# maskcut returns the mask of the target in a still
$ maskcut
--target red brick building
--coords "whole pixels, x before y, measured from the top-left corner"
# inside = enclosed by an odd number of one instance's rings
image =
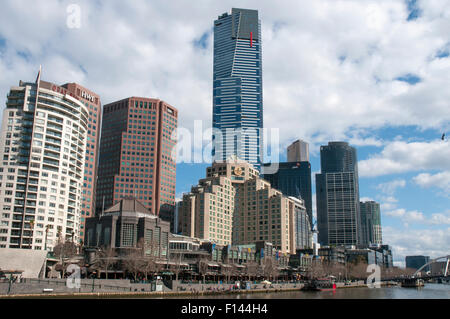
[[[103,111],[102,129],[96,203],[99,214],[124,198],[132,196],[144,204],[153,214],[168,217],[172,216],[175,204],[176,168],[176,162],[172,155],[172,150],[177,141],[171,139],[172,132],[177,128],[178,111],[167,103],[158,99],[135,97],[130,97],[104,106]]]

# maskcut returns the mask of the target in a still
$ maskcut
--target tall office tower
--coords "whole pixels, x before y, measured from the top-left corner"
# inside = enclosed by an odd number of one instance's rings
[[[287,161],[290,162],[309,162],[309,145],[308,143],[303,141],[304,140],[298,140],[294,142],[287,148]]]
[[[359,188],[356,149],[343,142],[329,142],[327,146],[321,146],[321,173],[316,175],[317,220],[319,233],[318,240],[321,245],[352,245],[365,244],[361,238],[361,226],[359,200]]]
[[[382,245],[382,230],[381,226],[380,205],[379,203],[372,201],[368,201],[366,202],[360,202],[361,222],[362,242],[367,243],[367,245]]]
[[[262,162],[262,152],[263,138],[262,134],[263,122],[262,64],[261,26],[257,10],[239,9],[233,8],[231,15],[227,13],[220,16],[214,23],[214,57],[213,86],[213,126],[219,134],[213,133],[213,149],[212,154],[215,161],[224,163],[232,154],[252,164],[259,170]]]
[[[175,205],[176,163],[171,154],[172,150],[176,143],[171,137],[172,132],[177,128],[178,111],[167,103],[157,99],[137,97],[130,97],[104,106],[103,110],[102,131],[96,201],[98,214],[125,198],[130,196],[134,197],[144,204],[152,213],[166,220],[173,216]]]
[[[309,162],[290,162],[286,163],[279,163],[278,171],[271,174],[265,174],[261,177],[269,181],[272,187],[281,191],[285,195],[303,199],[304,200],[307,213],[311,227],[313,227],[312,204],[311,175],[311,166]],[[271,163],[267,163],[262,167],[270,167]]]
[[[0,248],[19,248],[39,250],[52,250],[60,238],[76,242],[80,240],[80,230],[83,207],[83,191],[89,188],[89,181],[85,181],[85,169],[87,144],[92,143],[89,139],[89,120],[90,104],[66,88],[41,80],[41,71],[35,82],[22,82],[17,86],[11,88],[3,115],[0,145],[0,155],[2,159],[0,170]],[[80,89],[80,93],[89,91],[73,83],[74,88]],[[99,98],[95,95],[93,104],[99,105]]]
[[[230,158],[224,163],[215,163],[207,169],[207,177],[200,180],[198,185],[193,187],[190,193],[183,195],[183,200],[179,218],[179,230],[184,235],[211,240],[223,245],[231,244],[236,245],[252,244],[258,241],[268,241],[284,253],[295,253],[296,245],[296,214],[302,204],[285,196],[279,191],[272,188],[268,182],[259,177],[259,171],[248,163],[235,158]]]

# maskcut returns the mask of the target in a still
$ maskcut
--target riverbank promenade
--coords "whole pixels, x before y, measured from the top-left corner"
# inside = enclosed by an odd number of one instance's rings
[[[281,292],[294,291],[298,291],[302,289],[305,284],[301,282],[282,282],[266,283],[262,282],[228,283],[174,282],[166,283],[161,282],[139,283],[133,283],[127,280],[82,279],[79,288],[70,288],[65,279],[25,279],[19,283],[0,283],[0,298],[143,298],[154,298],[189,297],[194,295],[244,294]],[[346,283],[340,282],[335,284],[337,289],[345,288],[366,287],[366,284],[362,281],[355,281]],[[393,282],[383,282],[382,285],[397,285]]]

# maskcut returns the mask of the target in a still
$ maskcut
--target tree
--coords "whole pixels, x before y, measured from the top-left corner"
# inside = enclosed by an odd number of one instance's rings
[[[138,248],[129,248],[125,255],[123,259],[123,265],[125,270],[133,275],[135,281],[137,281],[137,277],[139,273],[143,270],[145,266],[144,259],[142,255],[142,250]]]
[[[272,278],[273,281],[278,280],[279,274],[280,276],[280,271],[277,265],[277,263],[274,263],[273,267],[272,268],[271,274]]]
[[[255,261],[251,261],[247,263],[246,268],[246,274],[249,278],[249,279],[256,276],[258,273],[258,265]]]
[[[59,266],[58,268],[62,271],[62,276],[64,279],[65,275],[65,271],[67,267],[68,263],[68,261],[72,258],[77,255],[77,248],[76,244],[70,241],[64,241],[60,235],[59,233],[58,241],[57,245],[53,248],[54,256],[60,259]]]
[[[309,279],[316,279],[324,276],[325,272],[324,265],[323,266],[324,261],[314,259],[311,263],[307,269],[307,272]]]
[[[150,273],[153,274],[156,270],[156,266],[154,258],[148,257],[144,257],[142,261],[142,269],[144,273],[146,281],[148,277],[149,272]]]
[[[225,276],[227,282],[231,281],[230,280],[230,277],[233,273],[233,266],[229,264],[224,264],[221,268],[220,273]]]
[[[266,256],[264,259],[263,274],[266,279],[271,277],[274,269],[274,265],[273,258],[271,257]]]
[[[143,262],[142,266],[145,274],[146,279],[149,273],[159,273],[165,266],[163,262],[161,257],[159,256],[160,252],[159,250],[160,248],[159,244],[152,240],[147,242],[143,237],[137,244],[137,248],[141,250],[141,253],[143,257]]]
[[[108,271],[111,265],[114,263],[117,256],[117,253],[115,249],[111,247],[108,248],[104,247],[97,254],[96,258],[94,262],[95,266],[99,269],[104,269],[106,275],[106,279],[108,279]]]
[[[368,274],[367,271],[368,264],[364,261],[359,261],[356,263],[350,263],[349,266],[349,274],[351,278],[356,279],[362,279],[366,278]]]
[[[203,277],[203,283],[205,283],[205,278],[208,271],[208,266],[209,268],[208,261],[206,258],[203,258],[199,260],[198,265],[199,274]]]
[[[173,262],[170,266],[171,271],[175,274],[176,278],[175,276],[176,281],[178,281],[179,273],[181,272],[182,268],[182,253],[174,253],[175,258]]]

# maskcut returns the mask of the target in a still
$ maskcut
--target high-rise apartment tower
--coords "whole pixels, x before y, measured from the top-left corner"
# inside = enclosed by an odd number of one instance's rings
[[[11,88],[3,115],[0,145],[1,161],[0,172],[0,248],[18,248],[40,250],[51,250],[59,241],[70,240],[76,243],[82,241],[84,218],[91,215],[94,206],[96,157],[100,106],[100,99],[96,94],[74,83],[61,86],[41,80],[41,70],[35,82],[23,82]]]

